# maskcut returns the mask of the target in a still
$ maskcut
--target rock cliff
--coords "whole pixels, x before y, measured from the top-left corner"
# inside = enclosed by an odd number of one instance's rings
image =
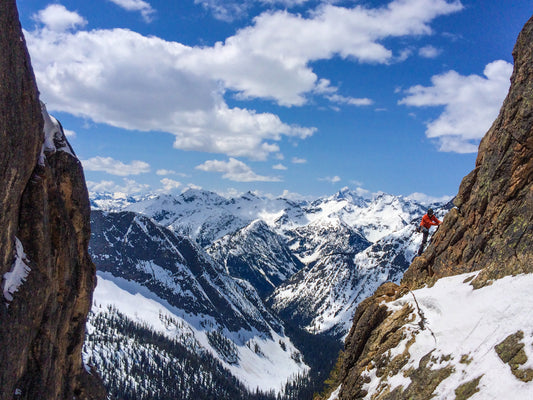
[[[0,3],[0,256],[0,272],[3,294],[0,299],[0,399],[103,399],[106,395],[95,375],[87,372],[82,362],[81,351],[84,335],[86,317],[90,307],[95,281],[95,269],[87,251],[90,234],[89,214],[90,207],[81,164],[66,141],[60,124],[49,116],[39,101],[39,96],[19,20],[15,0],[5,0]]]
[[[411,287],[417,287],[437,278],[483,269],[474,282],[477,287],[484,285],[491,280],[512,274],[533,272],[533,112],[533,21],[529,20],[517,40],[513,53],[515,64],[511,79],[512,85],[498,117],[481,142],[474,170],[463,179],[454,203],[456,207],[450,211],[424,255],[416,259],[403,278],[403,282]]]
[[[497,119],[481,142],[474,170],[463,179],[453,209],[448,213],[425,253],[416,259],[405,273],[400,286],[390,283],[381,286],[373,296],[360,303],[355,314],[353,327],[345,342],[345,351],[333,394],[328,395],[330,399],[410,399],[449,398],[466,399],[481,391],[497,398],[525,398],[532,393],[533,370],[526,368],[533,353],[530,344],[533,330],[526,317],[529,296],[518,291],[521,285],[531,281],[533,269],[533,19],[531,18],[520,33],[513,52],[515,61],[510,90]],[[438,321],[451,321],[450,314],[455,312],[462,316],[442,328]],[[500,397],[493,392],[501,389],[509,392]],[[465,300],[454,305],[445,307],[458,299]],[[499,313],[491,320],[493,310]],[[524,325],[525,331],[515,328]],[[491,379],[496,369],[499,374]],[[473,336],[481,337],[477,343]]]

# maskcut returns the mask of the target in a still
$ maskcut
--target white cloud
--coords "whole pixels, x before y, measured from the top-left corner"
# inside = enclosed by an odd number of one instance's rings
[[[168,178],[164,178],[159,181],[163,184],[163,191],[168,192],[172,191],[182,186],[182,183]]]
[[[272,7],[281,6],[287,8],[291,8],[305,3],[310,0],[195,0],[194,3],[200,5],[205,9],[211,12],[214,18],[226,22],[230,22],[246,16],[255,3],[259,3],[263,6],[268,6]],[[324,0],[328,2],[333,2],[336,0]]]
[[[254,173],[248,165],[234,158],[230,158],[228,162],[216,160],[209,160],[202,164],[195,167],[197,169],[208,172],[214,172],[223,173],[222,178],[239,182],[251,182],[255,181],[272,182],[278,182],[281,180],[276,177],[262,176]]]
[[[40,90],[49,110],[61,111],[88,118],[96,122],[132,130],[169,132],[175,135],[174,147],[185,150],[203,151],[265,160],[268,155],[280,151],[276,142],[287,136],[303,139],[313,134],[316,129],[284,124],[275,114],[257,112],[241,108],[229,108],[223,99],[223,92],[216,81],[196,74],[176,64],[193,49],[174,42],[169,42],[153,37],[146,37],[127,30],[116,29],[58,34],[45,29],[26,33],[33,64]]]
[[[394,0],[381,8],[369,8],[359,5],[349,8],[324,3],[306,17],[286,11],[266,12],[255,18],[253,24],[240,30],[233,36],[210,47],[192,47],[151,36],[147,37],[125,29],[56,32],[69,28],[82,27],[86,20],[58,5],[43,10],[37,17],[46,27],[25,33],[40,91],[50,110],[65,112],[97,122],[132,130],[169,132],[175,136],[174,148],[215,153],[261,160],[280,151],[278,143],[284,137],[304,139],[315,133],[315,128],[284,124],[277,115],[241,108],[229,108],[224,99],[225,90],[233,90],[241,99],[254,98],[271,99],[281,105],[292,106],[306,104],[308,96],[318,93],[336,95],[336,88],[328,88],[329,81],[319,78],[311,67],[313,61],[339,56],[360,62],[387,63],[394,60],[393,52],[382,44],[389,38],[431,34],[430,22],[436,17],[458,11],[463,7],[459,1],[433,0]],[[334,99],[351,104],[368,104],[370,100],[337,95]],[[141,9],[146,2],[115,0],[120,6]]]
[[[101,181],[99,182],[87,181],[87,187],[90,192],[105,192],[120,193],[131,194],[143,192],[146,192],[150,190],[150,186],[146,184],[142,184],[130,179],[124,178],[122,185],[118,184],[113,181]]]
[[[150,165],[143,161],[134,160],[129,165],[109,157],[102,157],[98,156],[85,160],[81,160],[84,169],[90,171],[99,171],[108,173],[114,175],[122,176],[135,175],[150,172]]]
[[[356,106],[366,106],[374,104],[372,103],[374,102],[370,99],[366,98],[359,98],[347,97],[336,94],[328,96],[326,96],[328,100],[329,100],[335,103],[351,105]]]
[[[476,152],[479,141],[490,127],[497,115],[510,86],[510,77],[514,66],[502,60],[498,60],[487,65],[484,70],[484,77],[476,75],[463,76],[454,71],[450,71],[440,75],[433,76],[431,80],[432,86],[426,87],[419,85],[406,89],[407,96],[398,103],[418,107],[435,106],[444,106],[444,111],[437,119],[427,123],[426,137],[439,139],[440,150],[462,153]]]
[[[307,196],[294,192],[288,191],[290,190],[285,189],[281,195],[278,197],[298,202],[299,201],[311,201],[315,199],[314,197],[309,195]]]
[[[436,58],[441,52],[441,50],[434,47],[435,46],[428,45],[419,49],[419,55],[424,58]]]
[[[252,1],[217,0],[195,0],[194,3],[200,5],[211,12],[214,18],[223,21],[227,22],[231,22],[235,20],[245,16],[251,5]]]
[[[357,187],[359,190],[363,185],[364,184],[360,181],[356,180],[350,180],[350,184]],[[348,187],[347,189],[349,189]]]
[[[358,188],[354,189],[355,193],[359,196],[365,198],[371,198],[372,195],[369,190],[365,189],[361,187],[356,187]]]
[[[235,198],[239,197],[245,193],[234,188],[228,188],[223,191],[218,190],[214,190],[217,194],[227,199]]]
[[[454,196],[449,196],[447,195],[439,197],[432,196],[422,193],[415,192],[407,196],[406,195],[406,199],[416,201],[424,205],[429,205],[435,203],[439,203],[446,202],[450,201],[453,197]]]
[[[67,10],[63,5],[57,4],[51,4],[44,9],[33,15],[33,19],[42,23],[45,27],[45,29],[56,32],[63,32],[69,29],[74,29],[78,27],[84,27],[88,22],[81,16],[78,13]]]
[[[307,163],[307,160],[302,158],[294,157],[293,157],[291,161],[292,163],[297,164],[303,164]]]
[[[273,165],[272,168],[278,170],[287,170],[288,168],[284,165],[280,163],[279,164]]]
[[[317,179],[320,181],[325,181],[333,184],[341,181],[341,178],[338,176],[335,176],[331,177],[327,177]]]
[[[76,137],[76,132],[68,129],[63,129],[65,136],[68,137],[72,138]]]
[[[142,0],[109,0],[111,2],[128,11],[139,11],[146,22],[151,22],[153,18],[155,11],[150,4]]]
[[[389,63],[395,59],[392,51],[384,46],[383,40],[389,38],[431,34],[429,23],[436,17],[458,11],[464,8],[459,1],[431,0],[394,0],[386,6],[378,8],[367,8],[359,5],[352,8],[348,8],[325,4],[316,9],[308,18],[285,11],[267,12],[255,17],[253,25],[242,29],[235,35],[209,48],[195,48],[181,60],[182,65],[202,76],[209,76],[223,82],[226,87],[239,92],[242,98],[270,98],[282,105],[303,105],[306,101],[306,94],[324,83],[311,69],[310,62],[339,56],[365,63]]]
[[[170,175],[175,175],[176,173],[175,171],[171,170],[164,169],[160,169],[156,171],[156,174],[161,176]]]
[[[190,189],[197,190],[202,190],[202,187],[198,185],[192,183],[188,183],[185,187],[182,188],[182,193]]]

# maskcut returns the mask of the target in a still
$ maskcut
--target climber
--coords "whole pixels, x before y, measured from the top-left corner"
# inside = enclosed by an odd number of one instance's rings
[[[441,224],[441,221],[438,220],[433,213],[433,211],[430,207],[422,218],[420,225],[417,229],[418,232],[422,232],[423,234],[422,242],[418,251],[418,255],[419,257],[422,253],[426,244],[431,226],[437,226]]]

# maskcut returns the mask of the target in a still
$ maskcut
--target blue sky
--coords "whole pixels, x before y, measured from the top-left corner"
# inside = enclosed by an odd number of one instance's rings
[[[64,1],[18,0],[18,7],[40,92],[49,112],[61,121],[84,168],[90,191],[120,191],[129,193],[182,191],[189,187],[199,187],[225,194],[236,194],[250,190],[273,195],[315,197],[331,193],[347,186],[365,193],[384,192],[434,198],[455,195],[461,180],[474,166],[478,142],[494,120],[508,89],[512,66],[512,49],[519,31],[533,13],[532,0],[495,1],[459,0],[184,0],[85,0]]]

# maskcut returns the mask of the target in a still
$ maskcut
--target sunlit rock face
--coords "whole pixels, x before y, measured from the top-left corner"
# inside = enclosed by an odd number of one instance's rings
[[[60,124],[48,114],[39,101],[38,92],[18,17],[15,0],[5,0],[0,3],[0,177],[0,273],[3,292],[0,301],[0,399],[65,399],[70,398],[89,399],[106,398],[94,374],[90,375],[82,364],[81,350],[85,329],[85,321],[90,305],[95,282],[95,270],[87,251],[90,234],[89,215],[89,202],[81,165],[66,140]]]

